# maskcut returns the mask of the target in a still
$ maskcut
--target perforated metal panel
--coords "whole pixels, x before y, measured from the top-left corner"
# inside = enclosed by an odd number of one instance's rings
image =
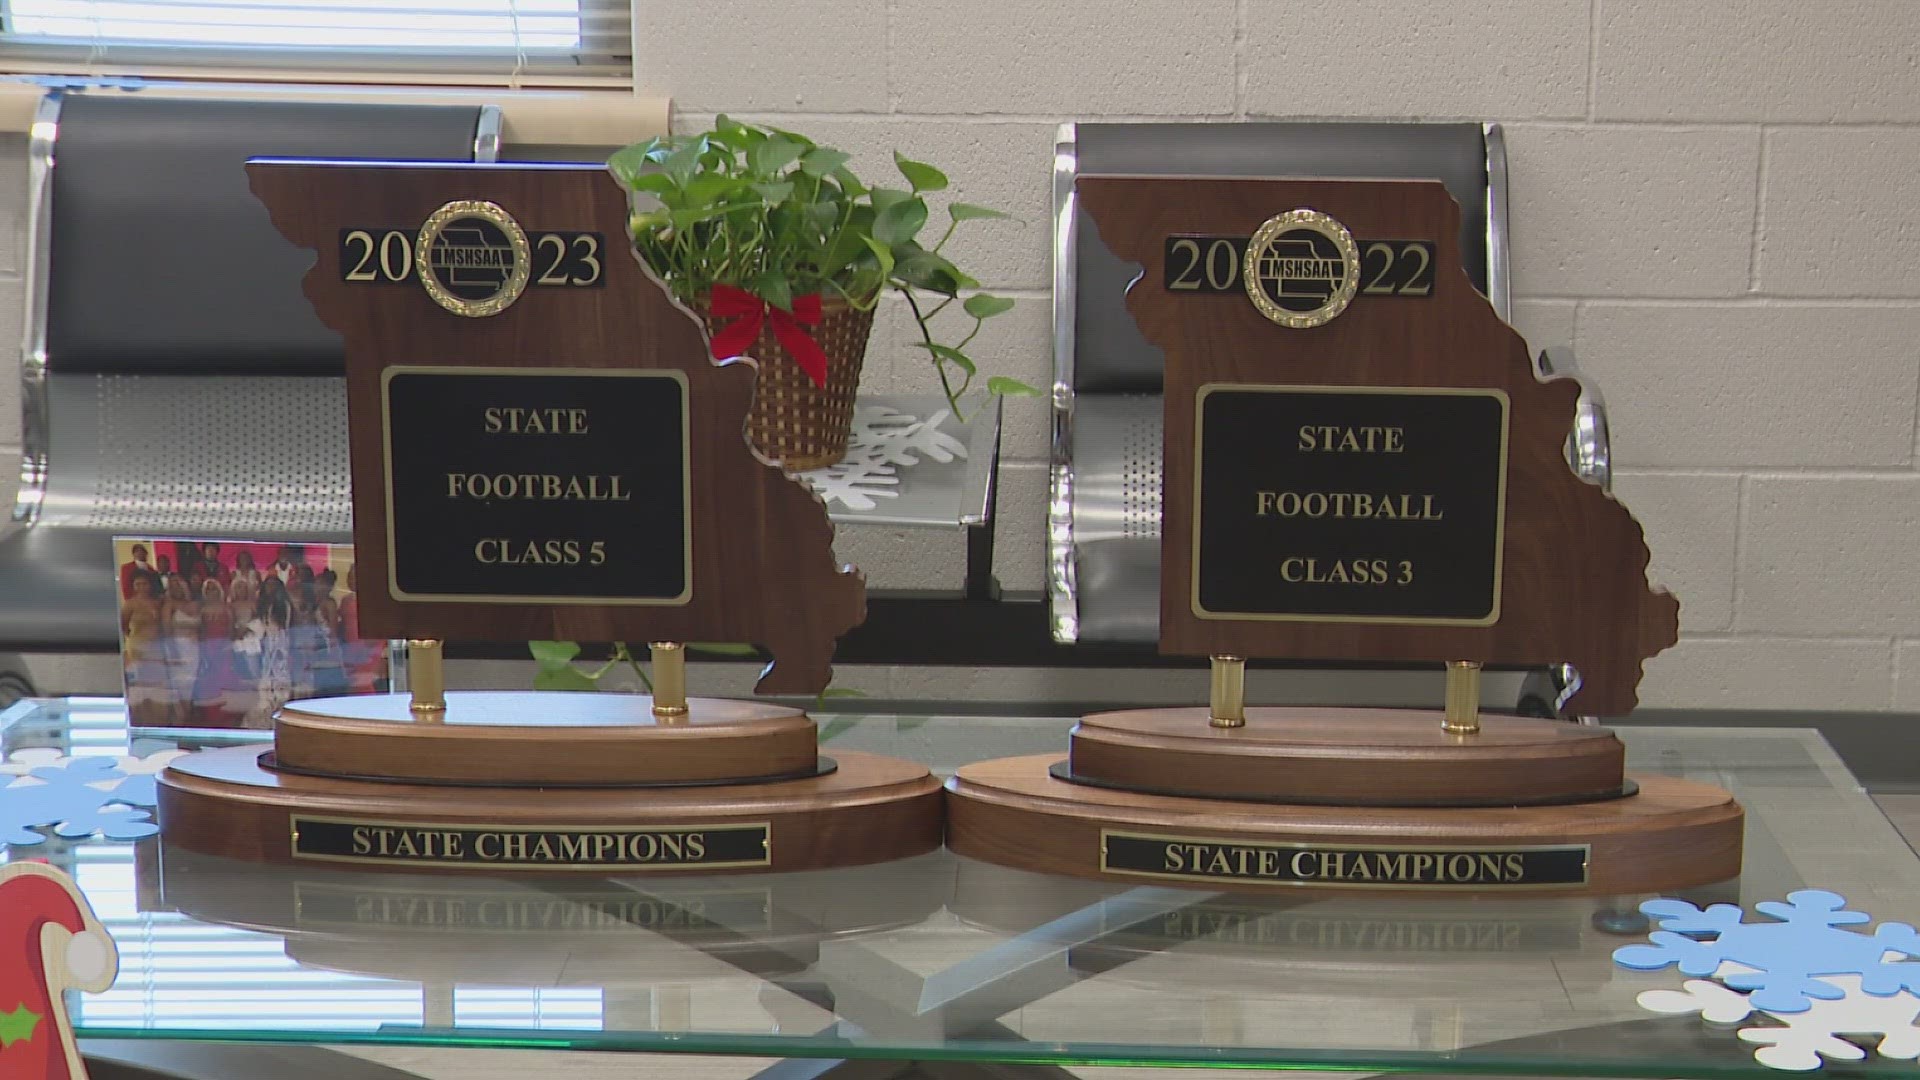
[[[50,377],[49,484],[41,518],[43,524],[165,535],[210,536],[298,535],[316,539],[343,538],[352,531],[344,379],[190,376],[56,375]]]
[[[1162,505],[1162,416],[1156,408],[1151,415],[1132,418],[1125,428],[1123,451],[1123,536],[1139,538],[1154,538],[1160,534]]]
[[[1082,394],[1077,397],[1072,438],[1072,459],[1075,464],[1073,495],[1073,531],[1077,544],[1116,538],[1154,539],[1160,535],[1161,511],[1163,405],[1161,395]]]

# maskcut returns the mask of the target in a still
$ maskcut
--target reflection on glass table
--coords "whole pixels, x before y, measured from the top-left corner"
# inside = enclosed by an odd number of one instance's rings
[[[1634,1004],[1640,990],[1679,986],[1674,972],[1631,972],[1611,964],[1611,950],[1646,934],[1638,897],[1595,899],[1396,897],[1297,891],[1254,896],[1083,881],[1008,870],[943,854],[837,872],[673,878],[505,880],[244,865],[143,842],[53,840],[9,852],[71,868],[123,952],[115,988],[73,1003],[81,1037],[597,1049],[811,1058],[1304,1067],[1586,1076],[1766,1076],[1746,1045],[1689,1017],[1654,1017]],[[1636,727],[1625,732],[1631,767],[1729,786],[1749,810],[1744,877],[1687,894],[1693,900],[1753,904],[1808,885],[1833,889],[1881,921],[1920,918],[1920,863],[1814,732]],[[835,744],[923,759],[942,772],[981,758],[1065,747],[1065,717],[821,717]],[[172,744],[144,737],[130,744],[118,701],[22,703],[0,716],[0,748],[53,747],[74,755],[152,754]]]

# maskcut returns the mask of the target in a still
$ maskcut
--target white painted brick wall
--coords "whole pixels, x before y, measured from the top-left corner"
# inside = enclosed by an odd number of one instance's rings
[[[1240,65],[1244,75],[1241,114],[1260,117],[1309,118],[1339,115],[1469,119],[1584,118],[1587,114],[1589,0],[1483,0],[1457,3],[1317,2],[1310,0],[1244,0]]]
[[[1920,81],[1914,80],[1914,46],[1920,38],[1920,5],[1900,0],[1599,0],[1596,6],[1591,115],[1602,120],[1705,121],[1793,123],[1862,122],[1908,123],[1920,114]]]
[[[886,112],[889,107],[887,52],[890,0],[792,0],[782,3],[677,3],[664,0],[642,0],[634,4],[637,46],[636,81],[642,93],[673,96],[676,106],[689,110],[751,110]],[[849,64],[825,64],[823,58],[852,58]]]
[[[1740,477],[1730,473],[1657,473],[1620,471],[1615,475],[1614,494],[1643,524],[1653,556],[1649,577],[1681,599],[1681,622],[1684,631],[1702,633],[1726,632],[1732,626],[1736,568],[1731,556],[1738,538]]]
[[[1640,691],[1641,702],[1647,706],[1716,709],[1843,711],[1881,710],[1888,707],[1892,646],[1884,639],[1841,639],[1713,636],[1683,638],[1679,644],[1649,661]]]
[[[1895,662],[1896,666],[1896,678],[1894,708],[1904,712],[1920,712],[1920,641],[1901,641],[1898,646]]]
[[[1920,637],[1920,516],[1920,476],[1902,473],[1870,476],[1759,475],[1746,478],[1736,596],[1736,631],[1841,637]]]
[[[1885,308],[1850,305],[1661,304],[1597,301],[1582,305],[1576,319],[1575,344],[1579,365],[1601,382],[1617,444],[1615,463],[1631,467],[1769,467],[1884,468],[1912,464],[1917,362],[1920,358],[1920,307]]]
[[[1067,115],[1128,114],[1227,116],[1235,109],[1236,0],[1191,0],[1170,4],[1149,4],[1131,0],[1042,1],[994,0],[960,8],[949,0],[892,0],[887,67],[892,108],[903,114]],[[767,4],[753,0],[726,0],[758,11]],[[827,77],[838,64],[818,64],[816,77]],[[848,57],[854,63],[874,63],[879,57]]]
[[[1531,295],[1655,297],[1734,297],[1748,289],[1761,137],[1755,129],[1650,128],[1643,126],[1569,126],[1520,123],[1507,126],[1511,184],[1512,264],[1516,288]]]
[[[1789,128],[1770,130],[1766,137],[1765,187],[1761,209],[1762,222],[1755,280],[1761,292],[1791,296],[1912,298],[1920,295],[1920,191],[1920,130],[1875,126],[1855,128]],[[1920,87],[1920,78],[1908,77],[1908,84]]]
[[[1023,303],[980,340],[988,369],[1040,382],[1047,373],[1047,177],[1053,125],[1070,119],[1488,119],[1506,124],[1511,155],[1515,320],[1535,346],[1571,342],[1610,400],[1621,498],[1644,520],[1654,551],[1652,573],[1682,596],[1683,643],[1651,664],[1642,700],[1663,707],[1920,710],[1920,492],[1915,421],[1920,379],[1920,3],[1901,0],[1341,0],[1201,0],[1169,6],[1118,0],[986,0],[963,8],[933,0],[634,0],[640,88],[675,97],[679,128],[698,128],[720,109],[798,129],[854,152],[863,170],[885,174],[894,148],[941,165],[955,179],[954,197],[1006,208],[1023,221],[968,230],[953,252],[989,286]],[[1042,586],[1046,412],[1036,401],[1009,401],[996,568],[1010,589]],[[23,159],[19,138],[0,140],[0,335],[16,340]],[[896,391],[930,386],[900,311],[888,308],[876,332],[866,385]],[[876,577],[895,580],[952,551],[906,533],[862,538]],[[958,676],[904,673],[899,688],[942,694]],[[0,373],[0,456],[12,426],[11,373]]]

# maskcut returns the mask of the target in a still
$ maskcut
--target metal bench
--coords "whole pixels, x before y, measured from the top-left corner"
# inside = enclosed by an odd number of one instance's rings
[[[24,461],[14,519],[21,526],[0,541],[0,648],[30,652],[113,649],[118,639],[110,537],[125,534],[345,541],[351,537],[344,386],[339,339],[315,319],[299,284],[313,257],[281,239],[248,189],[242,163],[257,155],[493,161],[499,145],[500,113],[495,106],[413,106],[176,98],[111,90],[48,95],[30,132],[27,308],[21,360]]]

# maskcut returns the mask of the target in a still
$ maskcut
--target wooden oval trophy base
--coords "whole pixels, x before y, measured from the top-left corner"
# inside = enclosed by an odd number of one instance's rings
[[[684,717],[656,718],[648,695],[544,692],[467,692],[448,695],[448,709],[436,714],[414,714],[405,695],[388,694],[291,701],[275,717],[275,764],[285,772],[434,783],[579,786],[628,786],[740,782],[747,779],[805,777],[816,772],[817,738],[814,723],[799,709],[749,701],[694,699]]]
[[[948,782],[948,844],[956,853],[1018,868],[1115,881],[1173,884],[1218,890],[1329,889],[1464,893],[1528,892],[1599,895],[1658,891],[1734,878],[1741,864],[1743,812],[1728,792],[1708,785],[1665,777],[1626,777],[1619,741],[1603,728],[1490,716],[1479,735],[1449,735],[1436,713],[1394,710],[1248,709],[1244,728],[1209,728],[1206,708],[1117,712],[1087,717],[1074,729],[1070,753],[995,760],[964,767]]]
[[[1211,727],[1206,707],[1118,711],[1084,717],[1071,736],[1071,778],[1081,783],[1137,792],[1295,804],[1406,806],[1514,806],[1584,801],[1621,796],[1624,748],[1607,729],[1531,718],[1484,717],[1478,734],[1467,736],[1446,733],[1437,717],[1411,716],[1403,710],[1355,708],[1251,708],[1244,727]]]
[[[691,698],[686,716],[655,719],[649,697],[628,695],[450,692],[444,714],[413,714],[406,694],[291,702],[277,718],[276,744],[205,751],[174,761],[159,779],[159,818],[167,843],[206,854],[263,863],[352,866],[364,870],[545,874],[562,872],[695,874],[806,870],[873,863],[924,853],[941,845],[940,783],[920,764],[852,751],[819,758],[813,721],[797,710],[749,702]]]

